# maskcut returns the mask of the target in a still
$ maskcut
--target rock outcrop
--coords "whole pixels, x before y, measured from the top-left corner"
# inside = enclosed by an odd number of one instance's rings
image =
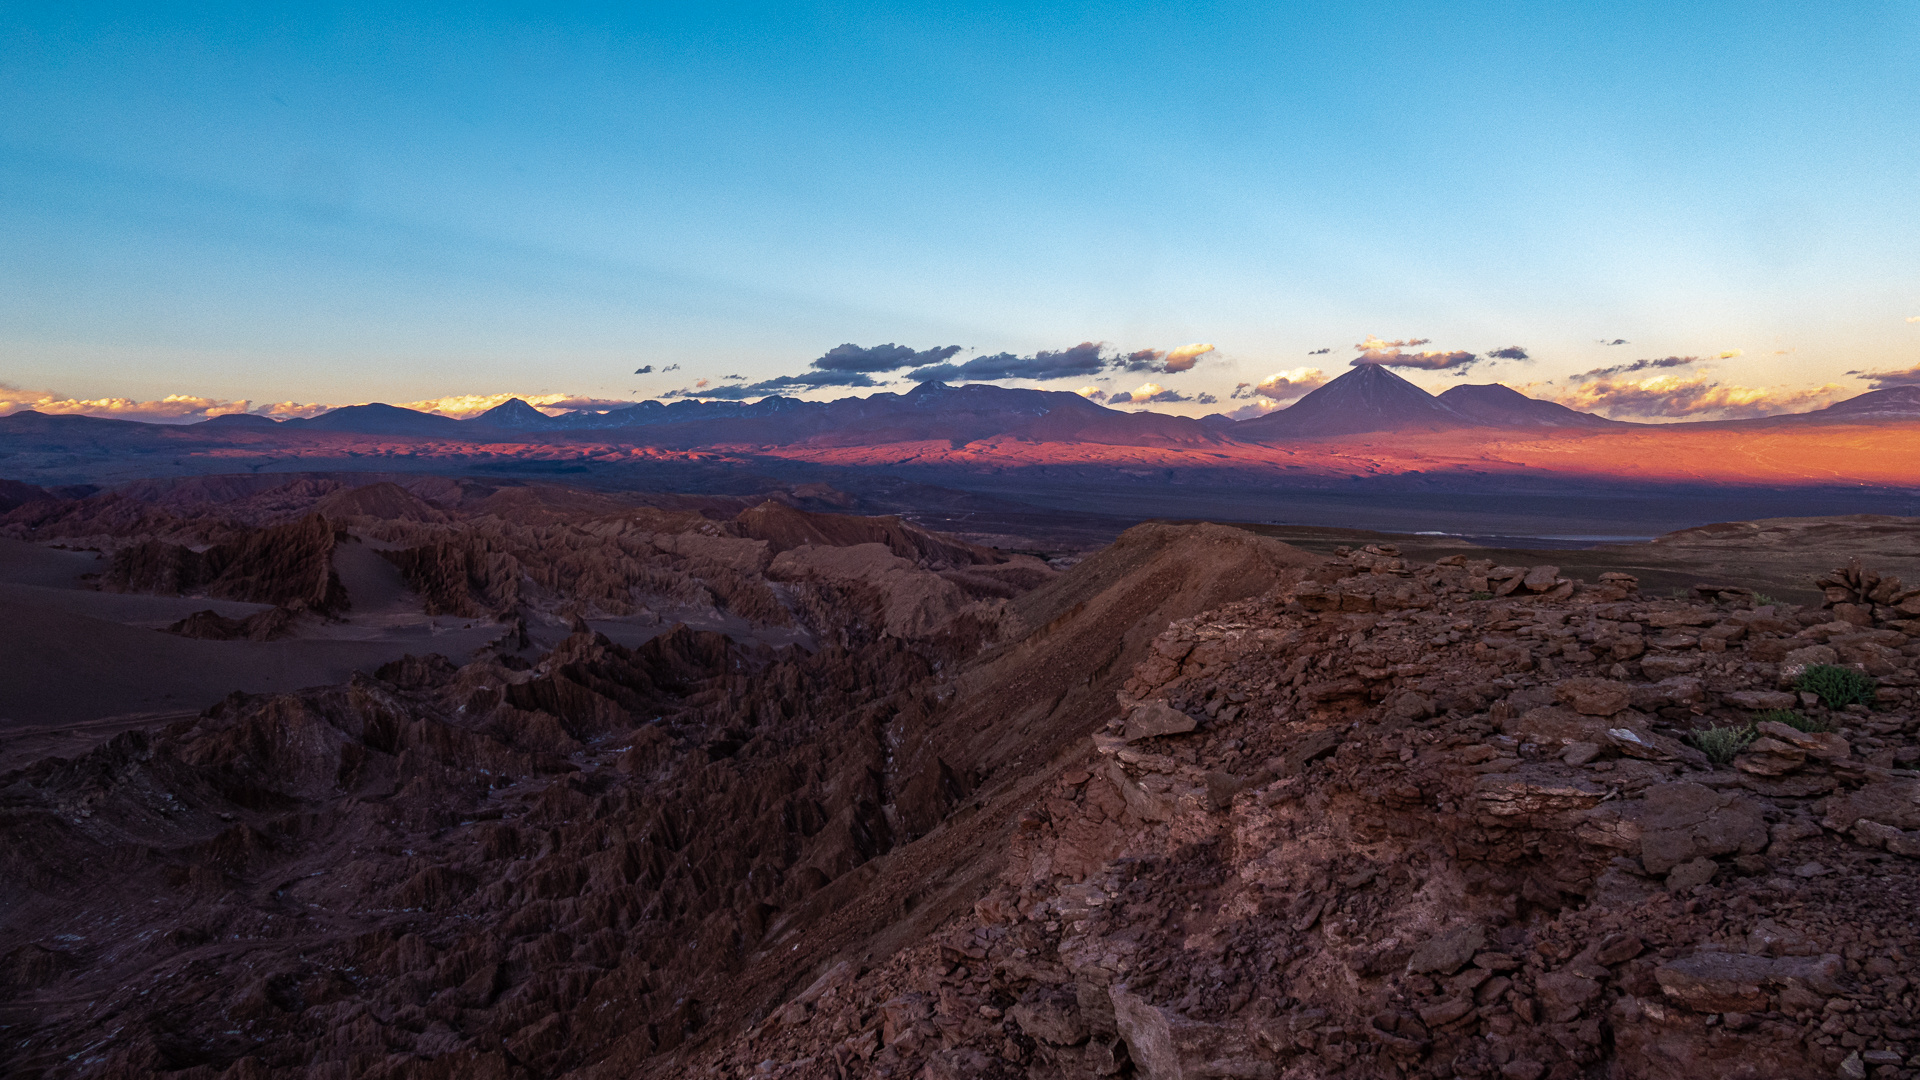
[[[1626,576],[1587,586],[1547,568],[1409,564],[1388,547],[1351,552],[1302,583],[1181,621],[1155,639],[1086,752],[1055,764],[1051,782],[1016,822],[1000,884],[928,939],[749,1034],[698,1059],[715,1076],[762,1062],[767,1075],[981,1075],[1195,1077],[1905,1076],[1920,1046],[1911,897],[1920,886],[1920,780],[1913,625],[1896,604],[1860,605],[1864,574],[1843,575],[1825,610],[1791,610],[1718,585],[1677,600],[1643,597]],[[1834,709],[1794,690],[1796,654],[1817,646],[1879,682],[1873,705]],[[1750,729],[1743,757],[1716,763],[1693,745],[1711,727]],[[889,1027],[875,1018],[903,999],[933,1006],[917,1023]]]
[[[350,602],[331,561],[337,537],[334,528],[323,516],[311,515],[291,524],[260,529],[234,541],[199,550],[154,539],[120,548],[100,584],[107,591],[187,594],[270,604],[325,615],[346,611]]]
[[[1323,558],[1223,526],[1143,525],[1072,570],[1007,599],[969,599],[937,569],[885,543],[775,546],[717,521],[710,532],[601,517],[527,527],[631,537],[635,558],[700,559],[776,585],[796,618],[840,627],[811,653],[681,628],[630,650],[583,629],[536,660],[411,658],[339,687],[229,701],[196,719],[0,777],[0,987],[14,1072],[36,1076],[307,1076],[1272,1077],[1911,1076],[1920,1042],[1912,897],[1920,894],[1920,641],[1904,592],[1860,570],[1838,575],[1823,609],[1791,609],[1722,583],[1655,599],[1621,573],[1587,584],[1548,566],[1412,562],[1385,545]],[[588,578],[565,539],[518,563],[523,589]]]

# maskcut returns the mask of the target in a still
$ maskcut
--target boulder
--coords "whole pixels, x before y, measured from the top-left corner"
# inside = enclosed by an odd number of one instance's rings
[[[1522,584],[1531,592],[1545,592],[1555,588],[1561,583],[1559,567],[1548,565],[1540,565],[1532,568],[1525,573]]]
[[[1656,785],[1648,789],[1637,814],[1641,837],[1641,862],[1648,873],[1664,877],[1676,866],[1697,858],[1737,854],[1756,854],[1769,843],[1767,824],[1759,804],[1742,794],[1718,792],[1698,784],[1682,782]]]
[[[1805,751],[1790,743],[1773,738],[1763,736],[1752,742],[1734,761],[1735,768],[1743,772],[1761,776],[1780,776],[1800,768],[1805,764],[1807,757]]]
[[[1069,986],[1036,986],[1028,991],[1007,1013],[1026,1035],[1038,1041],[1057,1046],[1074,1046],[1087,1040],[1090,1035],[1089,1027],[1081,1015],[1074,989]]]
[[[1753,711],[1759,711],[1794,708],[1798,703],[1796,696],[1789,692],[1756,690],[1732,691],[1721,696],[1722,700],[1731,705]]]
[[[1582,677],[1563,680],[1556,689],[1558,699],[1579,713],[1590,716],[1610,717],[1626,709],[1631,705],[1631,692],[1626,684],[1608,679]]]
[[[1718,865],[1713,859],[1700,857],[1674,867],[1667,875],[1665,884],[1670,891],[1682,892],[1711,882],[1718,870]]]
[[[1642,671],[1649,677],[1656,680],[1663,680],[1686,674],[1699,669],[1704,662],[1700,656],[1662,655],[1643,656],[1640,660]]]
[[[1634,707],[1646,709],[1670,705],[1688,705],[1704,700],[1704,684],[1699,678],[1684,675],[1665,678],[1653,684],[1634,684],[1631,689]]]
[[[1501,727],[1504,733],[1515,736],[1526,742],[1534,742],[1550,746],[1562,746],[1578,742],[1604,742],[1605,721],[1564,707],[1550,705],[1531,709],[1522,714],[1502,721]]]
[[[1920,779],[1898,779],[1873,782],[1857,790],[1828,797],[1822,808],[1821,825],[1838,832],[1849,832],[1857,820],[1866,819],[1901,830],[1920,829]]]
[[[931,1000],[924,994],[911,993],[898,996],[885,1002],[879,1007],[882,1043],[892,1045],[898,1040],[917,1022],[929,1019],[933,1013]]]
[[[1189,1019],[1174,1008],[1154,1005],[1118,982],[1109,988],[1117,1027],[1126,1044],[1138,1076],[1145,1080],[1194,1080],[1205,1077],[1235,1077],[1262,1080],[1276,1076],[1274,1065],[1259,1055],[1245,1028],[1239,1025],[1212,1024]]]
[[[1163,702],[1149,702],[1136,707],[1126,718],[1124,738],[1130,742],[1152,737],[1193,732],[1197,725],[1193,717],[1169,706]]]
[[[1537,981],[1540,1003],[1546,1008],[1547,1018],[1557,1023],[1563,1023],[1578,1017],[1585,1007],[1599,997],[1602,989],[1600,983],[1571,971],[1558,971],[1540,976]]]
[[[1920,831],[1906,831],[1861,817],[1854,822],[1850,831],[1851,835],[1856,842],[1864,846],[1886,850],[1892,853],[1909,857],[1920,857]]]
[[[1580,778],[1568,777],[1541,770],[1524,769],[1509,773],[1485,774],[1475,782],[1475,797],[1482,812],[1496,819],[1523,818],[1554,812],[1584,809],[1595,805],[1608,794],[1606,789]]]
[[[1672,1001],[1698,1012],[1759,1012],[1768,1009],[1770,990],[1801,987],[1822,995],[1840,994],[1839,979],[1844,969],[1840,956],[1830,954],[1812,957],[1769,957],[1735,953],[1701,952],[1662,964],[1654,972],[1663,993]]]
[[[1411,974],[1437,973],[1450,975],[1467,964],[1486,943],[1486,928],[1476,923],[1462,926],[1430,938],[1416,949],[1408,961],[1406,970]]]
[[[1803,675],[1809,666],[1835,664],[1838,660],[1838,654],[1831,646],[1814,644],[1788,651],[1780,663],[1778,674],[1781,687],[1790,687]]]
[[[1835,761],[1847,759],[1851,754],[1851,748],[1846,739],[1834,732],[1802,732],[1788,725],[1774,721],[1767,721],[1756,725],[1757,732],[1766,739],[1788,744],[1801,752],[1808,758],[1821,761]]]
[[[1145,821],[1167,821],[1173,817],[1173,800],[1164,795],[1148,791],[1130,777],[1118,761],[1109,761],[1108,776],[1120,793],[1128,809],[1137,817]]]

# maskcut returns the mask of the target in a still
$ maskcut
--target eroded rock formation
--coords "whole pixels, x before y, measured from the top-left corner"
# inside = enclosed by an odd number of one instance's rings
[[[1622,574],[1586,584],[1547,566],[1411,562],[1380,546],[1325,559],[1223,526],[1142,525],[1076,568],[1009,597],[967,593],[947,575],[1012,564],[934,567],[936,553],[853,532],[779,547],[737,521],[588,518],[525,526],[631,537],[627,558],[697,559],[751,573],[817,632],[815,651],[750,644],[683,627],[632,650],[583,629],[537,660],[411,658],[344,686],[228,701],[197,719],[0,777],[4,1007],[13,1073],[42,1076],[1212,1077],[1906,1076],[1919,1049],[1911,897],[1920,894],[1915,592],[1855,568],[1835,576],[1825,608],[1791,609],[1726,583],[1655,599]],[[552,574],[581,573],[572,539],[537,546]]]

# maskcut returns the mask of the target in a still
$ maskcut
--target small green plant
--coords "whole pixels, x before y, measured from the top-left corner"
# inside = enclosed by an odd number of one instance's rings
[[[1717,764],[1726,764],[1756,739],[1757,733],[1752,725],[1735,727],[1717,726],[1692,732],[1690,738],[1693,744]]]
[[[1752,600],[1755,606],[1766,606],[1773,605],[1777,606],[1780,602],[1777,598],[1763,592],[1753,592]]]
[[[1486,591],[1476,591],[1471,594],[1471,599],[1477,601],[1491,600],[1493,597],[1493,593]]]
[[[1773,709],[1757,714],[1756,722],[1777,722],[1807,733],[1819,733],[1829,730],[1829,724],[1823,719],[1807,717],[1791,709]]]
[[[1853,704],[1871,705],[1875,698],[1876,679],[1850,668],[1825,664],[1808,666],[1795,686],[1798,691],[1816,693],[1825,705],[1834,710]]]

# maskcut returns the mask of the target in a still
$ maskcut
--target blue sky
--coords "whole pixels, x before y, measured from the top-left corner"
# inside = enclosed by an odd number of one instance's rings
[[[1368,334],[1477,353],[1518,343],[1532,360],[1473,364],[1466,376],[1565,393],[1578,373],[1643,357],[1701,356],[1684,376],[1763,394],[1867,385],[1845,373],[1920,367],[1920,67],[1920,5],[1908,4],[1307,5],[651,5],[636,9],[473,6],[460,11],[11,5],[0,12],[0,382],[31,395],[144,402],[174,394],[262,402],[424,401],[454,394],[543,393],[632,400],[735,374],[750,382],[796,373],[841,342],[1031,354],[1093,340],[1117,351],[1215,345],[1191,370],[1151,376],[1156,385],[1233,404],[1233,388],[1311,366],[1336,375]],[[1106,378],[1008,384],[1131,389],[1142,376]],[[1437,390],[1454,372],[1405,372]]]

